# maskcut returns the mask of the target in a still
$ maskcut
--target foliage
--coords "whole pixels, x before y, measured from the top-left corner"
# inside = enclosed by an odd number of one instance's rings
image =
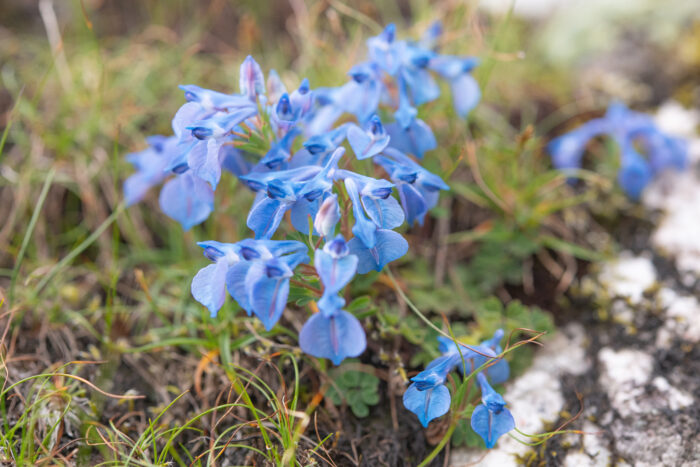
[[[369,416],[369,407],[379,403],[380,397],[378,392],[379,380],[376,376],[368,372],[348,369],[343,371],[339,369],[331,371],[329,376],[332,382],[326,394],[334,404],[340,405],[344,402],[348,404],[354,415],[361,418]]]

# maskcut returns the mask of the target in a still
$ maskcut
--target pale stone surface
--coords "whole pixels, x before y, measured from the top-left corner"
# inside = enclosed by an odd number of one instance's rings
[[[656,272],[650,259],[642,256],[633,256],[628,252],[623,252],[619,258],[604,265],[603,266],[599,275],[599,281],[604,285],[611,296],[627,297],[633,303],[639,302],[642,298],[644,291],[653,286],[656,280]]]
[[[666,309],[665,314],[667,318],[661,331],[657,337],[657,344],[662,347],[667,347],[671,339],[675,337],[692,343],[696,343],[700,342],[700,303],[697,298],[689,295],[681,294],[669,288],[664,287],[660,290],[658,294],[661,304]]]
[[[626,349],[619,351],[615,351],[609,348],[603,348],[598,355],[602,368],[600,379],[600,386],[605,389],[612,404],[623,417],[635,413],[644,411],[637,400],[645,394],[644,384],[649,380],[653,366],[653,360],[649,355],[641,351]]]

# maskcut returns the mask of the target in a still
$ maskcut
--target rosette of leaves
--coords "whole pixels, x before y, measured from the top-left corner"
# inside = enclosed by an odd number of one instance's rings
[[[344,401],[349,406],[354,415],[360,418],[366,417],[369,413],[369,407],[376,405],[379,401],[378,385],[380,379],[373,374],[367,372],[355,370],[345,370],[332,372],[333,383],[326,392],[326,396],[336,405],[341,405]]]

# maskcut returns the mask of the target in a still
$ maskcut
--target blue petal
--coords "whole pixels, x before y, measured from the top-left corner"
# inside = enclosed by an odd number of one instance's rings
[[[415,383],[417,388],[422,391],[444,384],[448,375],[460,361],[459,354],[453,354],[444,355],[434,360],[427,366],[425,370],[410,379]]]
[[[251,163],[247,161],[242,153],[231,145],[224,145],[221,149],[222,154],[221,163],[221,167],[239,177],[248,174],[251,169]]]
[[[429,126],[420,119],[414,119],[412,123],[405,129],[396,123],[391,123],[386,126],[386,130],[391,138],[389,146],[402,152],[412,154],[419,158],[423,157],[424,153],[437,147],[437,142],[433,133]]]
[[[353,114],[359,122],[363,123],[369,119],[376,111],[380,102],[381,92],[380,84],[374,79],[370,78],[362,83],[358,83],[352,80],[341,86],[336,96],[336,105],[345,112]]]
[[[479,86],[476,80],[469,73],[464,73],[459,76],[450,82],[453,101],[456,113],[462,118],[465,118],[470,111],[476,106],[480,99],[481,94]]]
[[[415,186],[410,184],[401,184],[398,188],[401,203],[405,212],[408,225],[412,226],[417,220],[422,226],[424,217],[427,212],[427,206],[425,198]]]
[[[253,312],[262,322],[266,330],[271,330],[280,318],[285,308],[287,302],[289,291],[289,277],[285,275],[269,277],[266,273],[260,273],[260,269],[268,268],[266,263],[255,263],[249,270],[245,279],[248,292],[248,299]]]
[[[418,390],[416,383],[410,385],[404,394],[403,399],[404,406],[409,410],[418,416],[419,420],[424,427],[427,427],[430,421],[447,413],[449,410],[451,402],[451,396],[448,388],[444,385],[439,385],[433,388],[422,391]]]
[[[584,130],[578,129],[560,136],[551,141],[547,148],[550,153],[554,167],[560,170],[580,168],[584,151],[588,142],[591,137],[589,133]]]
[[[278,74],[274,69],[271,69],[268,74],[267,84],[267,96],[270,102],[277,102],[281,95],[287,92],[286,88]]]
[[[285,213],[289,206],[289,204],[285,202],[267,197],[264,197],[253,205],[247,219],[247,225],[255,234],[256,239],[269,239],[277,229]]]
[[[223,259],[201,269],[194,277],[191,284],[191,293],[196,300],[209,309],[211,317],[216,317],[218,310],[222,307],[225,300],[226,290],[226,276],[228,269],[228,263]]]
[[[246,287],[246,276],[253,263],[248,261],[240,261],[229,268],[226,277],[226,287],[230,294],[239,305],[250,317],[252,310],[252,308],[248,298]]]
[[[440,94],[440,89],[437,83],[428,71],[423,69],[411,69],[405,68],[403,72],[403,76],[410,90],[412,100],[414,105],[419,106],[436,99]]]
[[[346,311],[340,309],[334,316],[326,317],[320,313],[314,314],[303,326],[299,336],[299,343],[301,348],[305,353],[317,357],[330,359],[335,365],[339,365],[346,357],[358,357],[364,350],[366,346],[366,336],[360,323],[353,315]]]
[[[354,125],[349,127],[347,133],[347,139],[353,150],[357,159],[361,160],[373,157],[374,155],[378,154],[388,146],[390,138],[387,134],[377,139],[374,139],[364,131],[357,126]]]
[[[515,428],[515,422],[510,412],[504,408],[501,412],[497,414],[488,410],[482,403],[474,409],[471,419],[471,426],[474,431],[481,436],[484,441],[487,448],[490,449],[494,447],[499,437]]]
[[[292,224],[295,229],[305,235],[308,235],[309,231],[309,215],[313,221],[315,219],[319,210],[320,200],[318,199],[311,201],[301,198],[292,205],[290,215]],[[313,234],[318,236],[318,232],[314,229]]]
[[[174,133],[178,139],[191,138],[191,134],[186,128],[197,121],[202,119],[205,113],[199,104],[192,102],[187,102],[180,107],[174,116],[171,123]]]
[[[185,231],[207,219],[214,207],[214,193],[210,186],[203,180],[187,172],[170,180],[163,186],[159,198],[159,203],[164,213],[181,224]]]
[[[374,247],[370,249],[366,247],[363,241],[357,237],[352,238],[348,243],[351,254],[358,256],[357,274],[365,274],[372,270],[381,271],[386,264],[403,256],[408,250],[408,244],[404,238],[398,233],[393,231],[380,229],[376,231],[376,243]]]
[[[378,228],[385,229],[393,229],[403,224],[405,217],[404,212],[396,199],[390,196],[384,199],[367,196],[361,196],[362,205],[371,220],[376,224]]]
[[[346,303],[343,298],[336,294],[331,294],[324,292],[321,298],[317,301],[317,305],[320,312],[324,317],[329,318],[338,314],[345,305]]]
[[[219,156],[219,151],[221,147],[220,143],[214,139],[210,139],[206,141],[198,141],[189,153],[187,162],[194,175],[201,178],[210,184],[213,190],[215,190],[220,179],[221,175],[221,166]]]
[[[140,201],[151,187],[155,184],[152,178],[146,174],[138,172],[128,177],[124,182],[123,187],[124,196],[127,206],[130,206]]]
[[[316,250],[314,262],[315,262],[315,267],[324,286],[324,294],[334,294],[339,292],[348,284],[355,274],[357,269],[358,259],[355,255],[350,255],[340,258],[335,258],[322,250]]]
[[[355,219],[355,223],[352,229],[353,234],[362,241],[365,247],[370,248],[374,247],[376,244],[376,232],[377,228],[375,224],[366,217],[361,202],[356,181],[352,178],[345,178],[345,184],[347,192],[352,201],[353,215]]]
[[[623,148],[622,161],[622,165],[617,175],[618,182],[625,193],[634,200],[638,200],[643,190],[651,180],[653,175],[649,164],[629,145],[626,151]]]
[[[180,85],[179,88],[184,91],[186,100],[190,103],[195,104],[208,111],[219,110],[234,108],[245,106],[249,106],[250,102],[242,96],[238,95],[231,95],[207,89],[194,85]]]
[[[242,63],[240,67],[240,82],[239,82],[241,94],[248,96],[251,100],[255,100],[258,95],[265,93],[265,89],[264,76],[260,67],[256,61],[249,55]]]
[[[315,217],[313,225],[316,232],[323,237],[331,237],[335,231],[336,226],[341,217],[340,209],[337,200],[337,195],[333,194],[327,196],[321,204]]]

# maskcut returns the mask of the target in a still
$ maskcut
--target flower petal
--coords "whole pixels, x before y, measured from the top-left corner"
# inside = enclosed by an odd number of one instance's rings
[[[351,253],[358,257],[357,274],[365,274],[372,270],[381,271],[386,264],[405,255],[408,250],[408,244],[404,238],[398,233],[391,230],[386,230],[380,229],[375,232],[376,238],[376,242],[374,247],[370,249],[366,247],[363,241],[357,237],[354,237],[347,243]]]
[[[220,260],[201,269],[194,277],[191,284],[191,293],[196,300],[209,309],[212,318],[216,317],[219,310],[224,304],[226,292],[226,277],[228,269],[228,263],[224,260]]]
[[[487,448],[490,449],[494,447],[499,437],[515,428],[515,422],[513,416],[505,407],[501,412],[497,414],[488,410],[485,405],[479,404],[474,410],[471,417],[471,427],[484,441]]]
[[[364,350],[366,346],[366,338],[364,330],[357,318],[347,311],[339,310],[334,316],[326,317],[321,313],[315,313],[303,326],[299,336],[300,347],[305,353],[317,357],[330,359],[335,365],[339,365],[345,358],[359,356]]]
[[[416,383],[410,385],[404,394],[403,399],[404,406],[413,413],[417,415],[422,425],[425,427],[434,419],[443,415],[449,411],[451,400],[451,396],[448,388],[444,385],[439,385],[423,391],[418,390]]]

